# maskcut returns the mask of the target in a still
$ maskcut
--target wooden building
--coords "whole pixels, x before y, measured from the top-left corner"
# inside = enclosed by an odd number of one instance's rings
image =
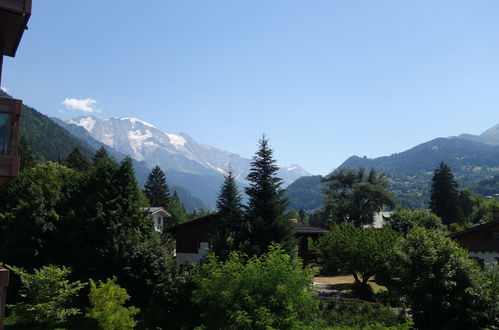
[[[176,225],[165,230],[174,236],[176,243],[175,255],[180,263],[191,262],[198,263],[209,251],[209,238],[215,227],[216,215],[208,215],[203,217],[190,221]],[[307,225],[291,222],[299,243],[298,255],[306,263],[312,262],[317,260],[317,255],[309,249],[310,240],[315,240],[327,231],[327,230]]]
[[[18,100],[0,97],[0,188],[13,178],[19,175],[20,161],[17,152],[19,140],[19,125],[22,106],[22,102]],[[7,56],[14,57],[24,32],[27,28],[27,24],[31,13],[32,0],[0,0],[0,87],[3,64],[3,55]],[[4,311],[6,300],[6,295],[9,279],[9,271],[0,267],[0,330],[3,330]]]
[[[499,218],[495,217],[493,221],[488,222],[474,226],[465,230],[448,235],[469,252],[470,258],[476,259],[480,264],[491,263],[495,261],[499,262]]]
[[[0,98],[0,188],[19,174],[20,160],[17,153],[17,148],[19,140],[19,124],[22,106],[22,102],[19,100],[4,98]],[[27,28],[27,24],[31,13],[31,0],[0,0],[0,85],[1,80],[3,61],[3,56],[7,56],[14,57],[24,32]]]
[[[161,207],[146,207],[142,209],[148,212],[149,216],[153,222],[154,229],[158,232],[162,232],[166,222],[168,221],[166,220],[172,216],[165,210]]]

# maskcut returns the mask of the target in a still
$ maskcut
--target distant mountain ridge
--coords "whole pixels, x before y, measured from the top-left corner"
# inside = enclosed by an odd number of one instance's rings
[[[91,137],[112,148],[137,160],[146,162],[150,167],[158,165],[164,169],[188,173],[206,175],[225,175],[229,166],[234,170],[237,180],[244,181],[249,172],[251,160],[240,156],[236,154],[197,142],[185,133],[176,134],[164,132],[152,124],[146,122],[136,118],[121,118],[115,117],[103,120],[93,116],[84,116],[67,120],[66,123],[82,127],[89,133]],[[297,165],[293,165],[281,169],[279,175],[284,181],[286,186],[299,177],[310,174]]]
[[[245,179],[251,167],[251,160],[230,152],[225,151],[197,142],[185,133],[177,134],[164,132],[154,125],[136,118],[118,118],[100,119],[93,116],[82,116],[65,121],[53,119],[60,125],[76,136],[95,147],[103,145],[123,155],[129,155],[140,163],[144,163],[149,169],[157,165],[164,169],[169,184],[184,187],[210,208],[214,208],[219,190],[229,165],[234,172],[241,192],[246,184]],[[310,175],[298,165],[293,165],[280,168],[278,176],[282,178],[285,187],[300,177]]]
[[[449,165],[460,187],[468,188],[482,194],[491,195],[499,194],[499,140],[499,123],[479,135],[463,134],[457,137],[439,138],[423,143],[405,151],[387,156],[372,158],[351,156],[341,164],[338,168],[375,168],[381,172],[385,172],[390,181],[390,189],[395,193],[397,200],[402,206],[416,208],[427,208],[429,199],[431,180],[434,171],[442,160]],[[321,204],[323,197],[320,193],[320,180],[315,177],[305,177],[297,180],[289,187],[288,195],[290,202],[290,207],[309,209]]]

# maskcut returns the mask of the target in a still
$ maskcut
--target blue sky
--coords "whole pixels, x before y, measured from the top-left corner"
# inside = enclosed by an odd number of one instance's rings
[[[170,133],[186,132],[200,142],[249,157],[255,152],[258,139],[264,132],[269,138],[277,159],[283,165],[297,163],[314,174],[326,174],[352,155],[375,157],[402,151],[433,138],[468,133],[478,134],[499,122],[499,0],[402,1],[368,0],[320,1],[266,0],[236,1],[232,0],[166,1],[91,0],[79,1],[55,0],[34,0],[33,14],[15,59],[5,58],[1,85],[10,93],[45,114],[65,119],[90,113],[75,109],[92,110],[97,117],[136,117],[152,123]]]

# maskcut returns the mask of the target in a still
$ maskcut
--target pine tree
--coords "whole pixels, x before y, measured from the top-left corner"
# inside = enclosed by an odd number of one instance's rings
[[[72,168],[78,171],[84,171],[88,170],[90,166],[89,162],[86,157],[85,157],[78,148],[76,146],[66,159],[66,163],[68,167]]]
[[[435,171],[432,180],[430,203],[430,208],[437,216],[441,217],[444,224],[448,225],[459,220],[459,211],[458,196],[459,198],[458,186],[450,169],[444,162],[441,162],[439,166]]]
[[[290,222],[286,220],[283,216],[287,204],[287,200],[283,197],[284,191],[281,187],[281,179],[276,176],[276,173],[279,169],[273,156],[273,151],[269,148],[268,140],[263,136],[259,143],[259,148],[255,155],[251,164],[251,168],[247,178],[250,184],[245,190],[249,198],[248,208],[245,217],[245,223],[242,228],[246,233],[250,246],[247,252],[250,254],[260,254],[265,253],[269,245],[273,242],[280,243],[289,253],[294,248],[295,242],[293,229]]]
[[[20,167],[21,171],[27,169],[34,167],[35,163],[32,151],[31,150],[25,136],[23,134],[20,139],[19,144],[18,153],[20,157],[20,163],[21,161]]]
[[[217,204],[217,210],[215,228],[210,239],[210,246],[213,252],[218,256],[220,260],[226,260],[229,256],[231,251],[237,250],[241,249],[242,242],[241,231],[241,226],[243,213],[241,207],[241,197],[237,187],[233,171],[229,169],[218,195]]]
[[[102,160],[106,159],[110,159],[110,157],[105,147],[101,146],[98,150],[94,155],[93,160],[94,165],[98,165]]]
[[[185,222],[188,218],[187,211],[181,202],[178,196],[176,191],[174,191],[174,193],[168,204],[167,210],[171,215],[171,219],[170,217],[167,221],[170,223],[167,225],[173,225]]]
[[[151,206],[155,206],[162,207],[166,209],[169,205],[171,198],[168,185],[167,186],[165,175],[161,168],[159,166],[155,166],[151,171],[144,186],[144,194],[148,199]]]

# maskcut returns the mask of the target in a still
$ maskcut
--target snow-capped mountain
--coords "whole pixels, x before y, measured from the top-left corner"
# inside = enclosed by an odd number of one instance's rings
[[[219,176],[225,174],[230,165],[239,181],[243,181],[248,173],[251,161],[236,154],[198,143],[185,133],[175,134],[164,132],[155,126],[136,118],[119,118],[101,119],[91,116],[74,118],[65,122],[83,127],[93,138],[122,153],[127,154],[139,161],[143,161],[151,167],[158,165],[167,171],[172,170],[179,172],[204,175],[215,175]],[[281,168],[279,174],[283,179],[285,187],[301,176],[310,174],[297,165]]]

